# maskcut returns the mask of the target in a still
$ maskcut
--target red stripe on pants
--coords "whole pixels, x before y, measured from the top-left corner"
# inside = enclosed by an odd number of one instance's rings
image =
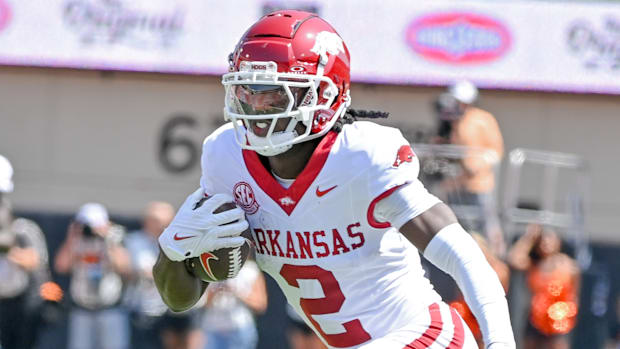
[[[429,326],[425,332],[421,336],[411,343],[405,346],[403,349],[425,349],[432,345],[436,340],[439,336],[442,330],[443,324],[440,311],[439,304],[435,303],[429,306],[431,322]]]
[[[462,349],[464,342],[464,330],[463,323],[461,319],[454,308],[450,308],[452,321],[455,327],[454,330],[454,334],[452,340],[447,349]]]

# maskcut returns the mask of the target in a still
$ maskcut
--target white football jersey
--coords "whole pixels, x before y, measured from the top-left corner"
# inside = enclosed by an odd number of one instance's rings
[[[244,209],[255,241],[257,264],[278,282],[288,301],[329,347],[339,348],[357,348],[404,329],[419,327],[416,331],[423,334],[429,324],[418,321],[429,314],[429,306],[441,300],[424,274],[417,249],[388,222],[377,221],[374,214],[375,205],[399,187],[417,180],[419,163],[408,143],[397,129],[377,125],[371,122],[357,122],[345,126],[340,133],[330,132],[323,138],[303,171],[289,188],[282,187],[264,166],[255,152],[241,149],[235,140],[231,123],[223,126],[206,139],[203,148],[201,185],[207,194],[231,193],[240,207]]]

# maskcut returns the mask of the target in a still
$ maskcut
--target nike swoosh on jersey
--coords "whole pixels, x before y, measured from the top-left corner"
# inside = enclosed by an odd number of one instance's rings
[[[177,241],[186,239],[195,237],[195,235],[182,236],[178,236],[178,232],[177,234],[176,232],[173,238]]]
[[[327,189],[323,191],[320,190],[318,186],[317,186],[316,190],[316,194],[318,197],[322,197],[323,196],[329,192],[337,187],[337,185],[334,185],[334,186]]]

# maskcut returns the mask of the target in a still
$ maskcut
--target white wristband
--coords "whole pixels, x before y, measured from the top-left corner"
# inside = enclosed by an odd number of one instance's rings
[[[509,313],[504,291],[495,272],[491,267],[473,238],[457,223],[446,226],[440,230],[429,243],[424,252],[424,257],[439,268],[453,277],[461,290],[469,307],[479,323],[486,346],[496,343],[504,344],[506,348],[516,348],[510,321]]]

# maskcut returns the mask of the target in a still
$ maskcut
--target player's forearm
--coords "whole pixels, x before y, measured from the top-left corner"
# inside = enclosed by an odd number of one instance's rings
[[[476,317],[483,333],[486,346],[494,343],[503,344],[505,348],[514,348],[515,344],[511,326],[508,308],[503,289],[497,276],[472,238],[457,224],[453,224],[442,229],[430,242],[424,252],[426,258],[454,278],[462,292],[470,308]]]
[[[187,271],[183,262],[176,262],[168,259],[164,253],[160,251],[158,259],[153,268],[153,276],[159,292],[163,300],[171,310],[177,312],[186,310],[192,307],[200,298],[208,284],[196,278]]]

